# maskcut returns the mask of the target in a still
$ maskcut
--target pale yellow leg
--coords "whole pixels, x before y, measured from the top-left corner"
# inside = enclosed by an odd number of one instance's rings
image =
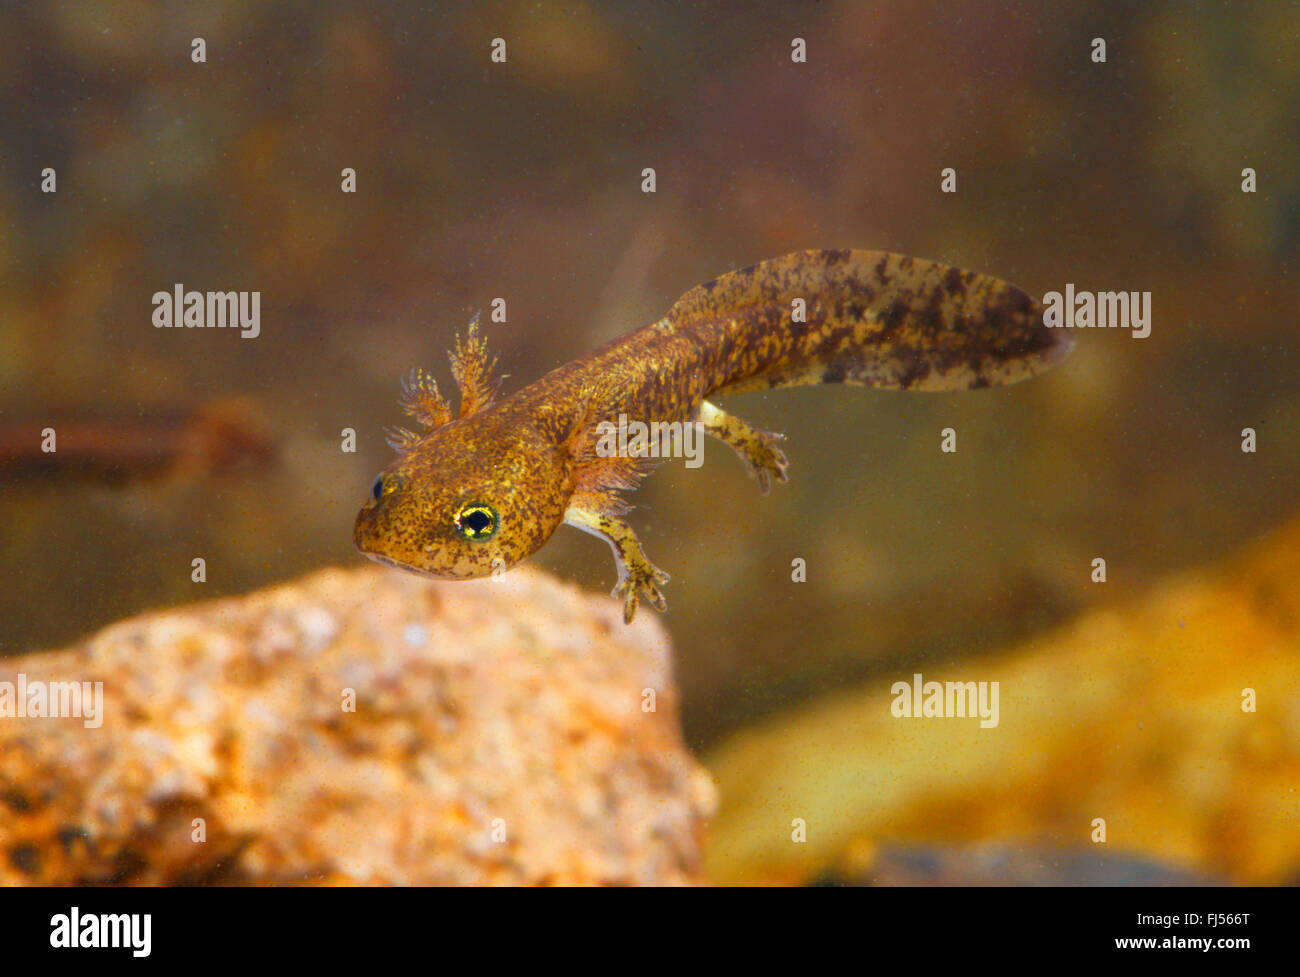
[[[567,524],[607,541],[613,549],[619,580],[611,595],[624,601],[624,621],[629,624],[633,619],[641,596],[659,611],[666,611],[666,600],[658,588],[670,579],[668,575],[653,565],[646,557],[633,529],[621,519],[585,508],[580,504],[571,504],[565,513],[564,520]]]

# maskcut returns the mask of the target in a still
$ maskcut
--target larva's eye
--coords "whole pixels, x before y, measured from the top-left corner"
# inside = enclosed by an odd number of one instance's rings
[[[492,537],[498,528],[498,517],[496,511],[490,506],[480,503],[468,503],[461,506],[456,515],[455,522],[457,531],[467,539],[474,541],[483,541]]]
[[[365,504],[369,506],[375,504],[393,493],[404,489],[408,483],[408,476],[402,471],[387,471],[381,473],[375,478],[371,488],[372,501]]]

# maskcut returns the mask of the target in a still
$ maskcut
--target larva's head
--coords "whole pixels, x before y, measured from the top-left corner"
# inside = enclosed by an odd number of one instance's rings
[[[571,467],[561,453],[534,442],[526,429],[512,432],[485,428],[476,417],[447,424],[417,441],[377,477],[354,525],[354,543],[371,559],[427,576],[460,579],[484,577],[503,571],[534,553],[558,528],[573,487]]]

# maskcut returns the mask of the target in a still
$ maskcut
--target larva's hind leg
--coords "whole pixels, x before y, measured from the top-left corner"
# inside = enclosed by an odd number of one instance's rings
[[[698,419],[707,433],[732,447],[746,465],[750,473],[758,480],[761,489],[765,494],[770,490],[772,479],[786,483],[787,458],[776,445],[785,436],[778,433],[757,430],[742,420],[720,409],[706,400],[702,402],[698,414]]]

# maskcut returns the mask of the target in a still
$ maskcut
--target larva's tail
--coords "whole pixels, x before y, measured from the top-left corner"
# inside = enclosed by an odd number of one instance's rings
[[[841,382],[884,388],[938,391],[1005,385],[1030,377],[1062,359],[1073,346],[1070,332],[1044,326],[1041,305],[1019,288],[998,279],[917,258],[876,251],[803,251],[736,271],[692,289],[679,299],[667,316],[676,330],[691,335],[706,348],[717,351],[717,394],[785,386]]]

